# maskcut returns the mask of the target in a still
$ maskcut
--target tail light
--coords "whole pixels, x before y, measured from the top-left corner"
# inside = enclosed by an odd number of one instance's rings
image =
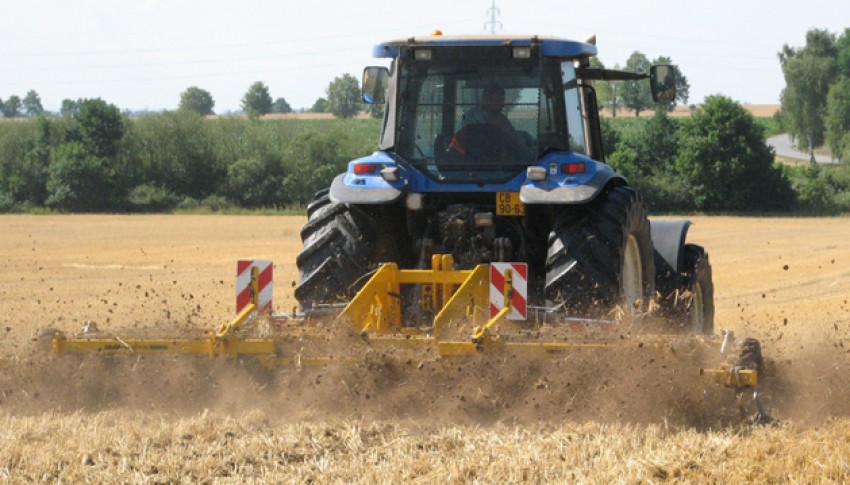
[[[561,165],[561,173],[570,174],[581,174],[585,173],[586,168],[585,166],[585,162],[579,162],[575,163],[566,163]]]
[[[353,167],[353,173],[357,175],[368,175],[375,174],[381,167],[380,165],[372,164],[355,164]]]

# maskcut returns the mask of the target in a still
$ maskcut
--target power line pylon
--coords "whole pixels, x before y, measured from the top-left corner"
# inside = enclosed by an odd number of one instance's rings
[[[484,23],[484,31],[488,30],[488,25],[491,34],[496,34],[497,26],[500,31],[503,27],[503,23],[497,19],[500,15],[500,10],[496,6],[495,0],[492,0],[491,7],[487,11],[487,15],[489,16],[489,20]]]

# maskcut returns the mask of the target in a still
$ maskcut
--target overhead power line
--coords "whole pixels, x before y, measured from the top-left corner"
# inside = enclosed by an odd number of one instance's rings
[[[315,36],[255,42],[220,44],[213,44],[159,48],[122,49],[112,50],[70,51],[35,52],[0,52],[0,57],[40,57],[96,55],[158,54],[227,49],[228,48],[241,48],[271,46],[281,46],[293,44],[311,43],[324,40],[348,40],[354,37],[368,37],[378,41],[383,39],[375,39],[377,34],[388,35],[408,35],[409,31],[396,28],[377,31],[373,30],[339,34],[334,34]],[[475,19],[469,18],[464,18],[441,22],[442,25],[456,25],[465,23]],[[427,30],[434,27],[432,22],[428,24],[421,24],[407,28]]]

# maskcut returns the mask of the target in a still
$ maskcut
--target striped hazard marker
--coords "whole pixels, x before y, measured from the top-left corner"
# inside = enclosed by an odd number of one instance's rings
[[[491,318],[495,316],[505,307],[510,307],[511,311],[504,317],[510,320],[527,320],[527,285],[528,271],[526,263],[490,263],[490,314]]]
[[[271,261],[239,260],[237,264],[236,297],[236,313],[238,314],[251,302],[252,278],[252,268],[257,268],[257,276],[259,293],[258,300],[258,312],[262,312],[267,310],[271,311],[272,293],[273,265]]]

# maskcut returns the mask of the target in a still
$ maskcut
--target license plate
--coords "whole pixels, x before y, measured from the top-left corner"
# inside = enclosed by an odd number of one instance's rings
[[[525,216],[525,208],[524,204],[520,199],[519,192],[497,192],[496,209],[496,214],[500,216]]]

